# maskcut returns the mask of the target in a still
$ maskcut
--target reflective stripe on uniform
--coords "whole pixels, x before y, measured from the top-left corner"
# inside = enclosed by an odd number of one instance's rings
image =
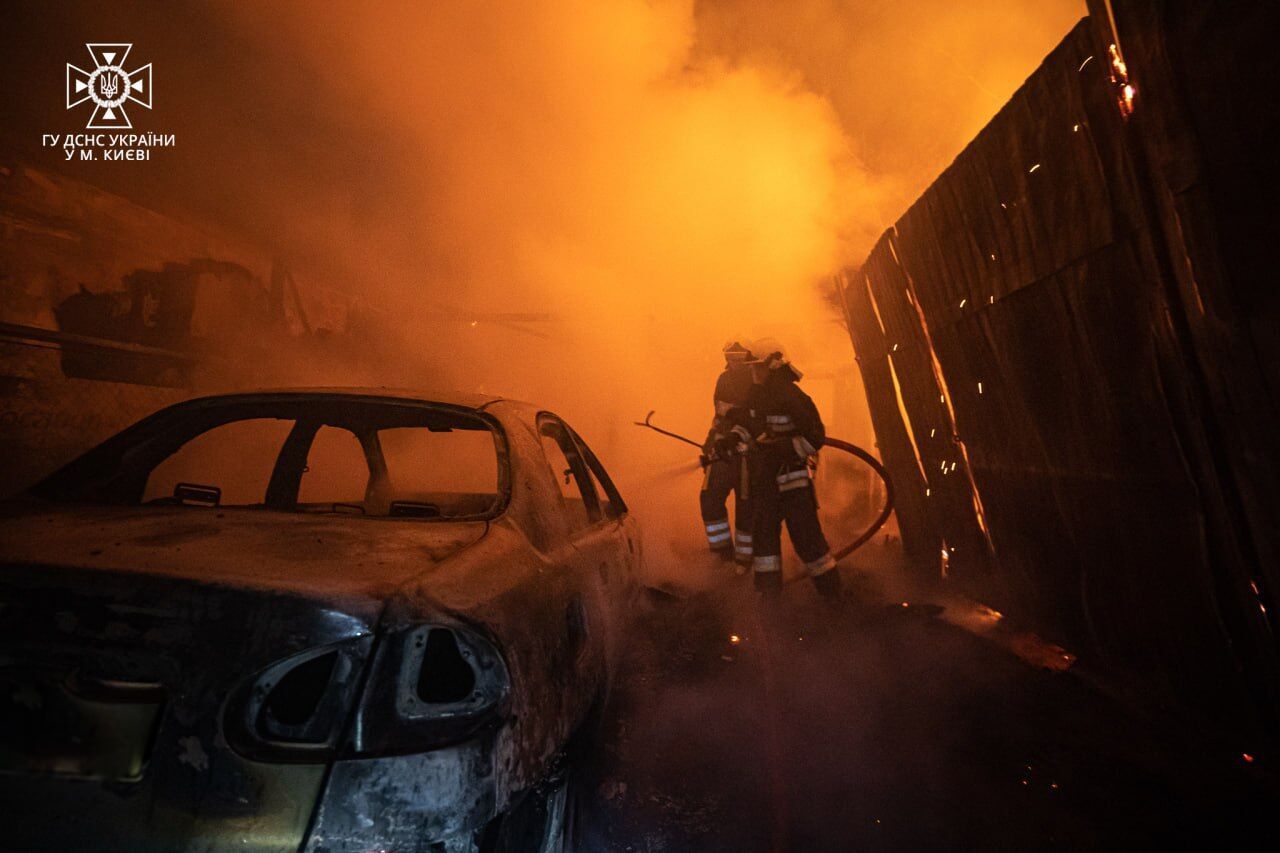
[[[836,561],[828,551],[827,553],[815,560],[806,563],[805,567],[810,577],[817,577],[836,567]]]
[[[794,428],[790,415],[769,415],[765,417],[768,431],[775,433],[792,431]]]
[[[812,479],[812,473],[807,466],[798,470],[786,472],[778,475],[775,479],[779,486],[779,491],[786,491],[796,489],[809,487]]]
[[[738,531],[736,534],[735,541],[735,551],[738,557],[748,557],[752,556],[753,550],[753,538],[751,534]]]
[[[781,556],[754,556],[752,563],[753,571],[757,573],[781,572]]]
[[[798,456],[804,457],[808,457],[817,453],[817,449],[803,436],[797,436],[792,439],[793,446]]]
[[[705,525],[707,540],[714,550],[716,546],[729,541],[732,537],[729,521],[727,520],[712,522]]]

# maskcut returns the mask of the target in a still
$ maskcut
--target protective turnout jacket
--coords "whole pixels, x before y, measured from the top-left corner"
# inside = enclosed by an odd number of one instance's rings
[[[754,449],[755,464],[778,475],[802,471],[809,477],[807,461],[825,442],[825,427],[813,401],[796,383],[794,373],[785,366],[770,373],[765,382],[751,387],[746,400],[745,425],[756,442]],[[779,489],[786,491],[788,484],[796,479],[778,479]],[[743,413],[739,412],[736,421],[743,423]]]
[[[730,417],[732,412],[745,409],[748,397],[754,387],[749,368],[726,368],[717,379],[714,394],[714,414],[712,426],[708,436],[707,449],[726,434],[735,422]]]

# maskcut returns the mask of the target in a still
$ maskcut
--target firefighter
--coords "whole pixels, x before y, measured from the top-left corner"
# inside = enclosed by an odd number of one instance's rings
[[[701,514],[710,550],[727,561],[735,560],[741,574],[750,566],[752,557],[752,524],[746,458],[733,454],[719,452],[731,430],[728,418],[730,412],[744,408],[752,384],[751,371],[747,364],[748,350],[736,340],[724,345],[725,368],[717,380],[713,397],[714,407],[713,421],[704,446],[704,477],[700,498]],[[732,491],[735,498],[733,526],[731,530],[726,500]]]
[[[772,338],[745,343],[752,355],[747,359],[753,381],[744,411],[733,416],[735,449],[749,458],[749,485],[753,506],[753,571],[755,588],[766,596],[777,597],[782,590],[781,553],[781,528],[784,521],[793,545],[820,594],[828,598],[839,597],[841,582],[820,523],[813,478],[818,452],[825,440],[825,428],[813,400],[797,386],[802,374],[788,360],[782,346]]]

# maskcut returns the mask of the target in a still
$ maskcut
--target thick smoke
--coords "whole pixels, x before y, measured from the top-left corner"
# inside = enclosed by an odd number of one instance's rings
[[[847,341],[820,291],[830,274],[863,254],[877,234],[1015,88],[1079,13],[1079,3],[1061,3],[1060,21],[1007,2],[959,11],[935,2],[916,9],[849,9],[826,3],[553,0],[539,3],[397,4],[374,15],[316,3],[225,8],[257,52],[291,58],[311,81],[316,107],[366,119],[378,139],[394,141],[378,176],[383,194],[367,222],[332,204],[301,211],[282,208],[299,240],[323,237],[322,258],[360,288],[360,297],[401,322],[395,333],[448,383],[543,400],[574,422],[650,509],[673,502],[690,516],[696,476],[668,476],[685,451],[628,425],[655,408],[670,426],[696,435],[705,428],[719,345],[732,334],[775,334],[789,344],[802,368],[851,370]],[[442,304],[475,311],[477,320],[441,330],[424,322]],[[521,330],[489,321],[490,312],[552,315]],[[811,392],[830,408],[830,386],[817,379]]]
[[[825,0],[564,0],[378,4],[183,2],[173,8],[121,1],[17,6],[6,52],[40,84],[9,91],[15,128],[60,127],[61,65],[88,41],[129,40],[156,65],[156,108],[143,128],[178,132],[179,147],[148,162],[106,169],[71,163],[72,173],[167,212],[269,245],[290,263],[304,292],[335,291],[359,307],[364,337],[379,341],[379,357],[288,365],[289,381],[399,383],[477,389],[535,400],[564,415],[594,445],[654,529],[670,505],[679,535],[696,540],[696,476],[687,450],[629,425],[653,408],[664,425],[702,437],[722,343],[733,334],[776,336],[788,344],[833,432],[871,444],[846,335],[822,291],[832,272],[861,258],[875,238],[1000,105],[1082,12],[1079,1],[849,4]],[[56,155],[37,151],[36,166]]]

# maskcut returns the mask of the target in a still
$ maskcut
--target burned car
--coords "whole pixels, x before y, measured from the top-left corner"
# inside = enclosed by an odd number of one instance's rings
[[[640,543],[625,505],[596,456],[562,419],[529,405],[493,398],[370,390],[302,390],[210,396],[166,408],[109,439],[3,506],[0,530],[0,794],[10,818],[1,847],[28,850],[553,850],[567,846],[571,810],[565,751],[605,701],[619,641],[618,616],[632,596]]]

